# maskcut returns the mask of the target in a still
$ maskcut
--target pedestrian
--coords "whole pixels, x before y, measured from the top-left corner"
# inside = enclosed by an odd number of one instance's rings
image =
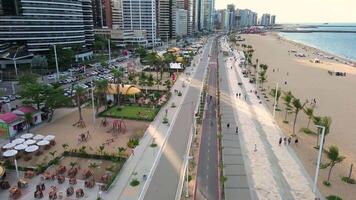
[[[238,134],[238,126],[236,126],[236,134]]]
[[[283,82],[286,84],[284,85],[287,85],[287,81]]]
[[[257,152],[257,144],[255,144],[254,149],[255,152]]]
[[[228,122],[227,124],[227,128],[229,128],[230,124]]]
[[[298,142],[299,142],[297,137],[295,140],[295,144],[297,147]]]
[[[168,109],[165,109],[165,115],[167,118],[168,113]]]
[[[288,140],[288,145],[290,145],[291,141],[291,137],[289,137]]]
[[[238,93],[236,93],[236,97],[238,98]]]
[[[287,137],[284,137],[283,141],[284,139],[284,145],[288,144],[287,143]]]
[[[281,146],[282,141],[282,137],[280,137],[279,142],[279,146]]]

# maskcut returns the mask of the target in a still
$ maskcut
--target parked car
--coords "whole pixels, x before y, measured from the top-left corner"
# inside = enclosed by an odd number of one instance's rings
[[[47,78],[48,80],[52,80],[56,79],[56,75],[54,74],[50,74],[52,75],[48,75]]]
[[[10,99],[8,97],[4,96],[5,97],[1,97],[0,100],[1,103],[10,103]]]

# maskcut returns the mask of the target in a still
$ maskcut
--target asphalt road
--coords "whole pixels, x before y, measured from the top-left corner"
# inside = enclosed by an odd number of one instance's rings
[[[177,116],[175,123],[171,124],[172,128],[171,133],[165,146],[161,157],[158,162],[158,164],[144,198],[146,200],[174,200],[176,195],[180,179],[184,174],[181,174],[186,152],[188,145],[189,136],[191,133],[193,122],[193,113],[199,99],[200,87],[198,87],[201,83],[204,77],[204,68],[206,68],[208,64],[208,57],[213,39],[211,38],[207,42],[207,47],[203,53],[202,59],[194,76],[192,82],[189,87],[181,108]],[[193,88],[191,84],[195,84]]]
[[[217,44],[215,41],[213,44],[213,48],[209,62],[209,68],[210,70],[208,82],[209,87],[206,108],[204,115],[202,130],[201,140],[199,154],[199,158],[197,176],[197,183],[196,188],[195,199],[200,200],[216,200],[220,199],[219,189],[218,168],[218,163],[217,128],[217,114],[216,112],[217,100],[216,96],[217,92],[217,57],[218,51]]]

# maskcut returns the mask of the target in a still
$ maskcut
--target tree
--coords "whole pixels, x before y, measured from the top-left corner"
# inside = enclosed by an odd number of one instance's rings
[[[75,53],[73,49],[69,48],[64,48],[63,46],[59,45],[57,45],[56,47],[58,66],[61,67],[67,68],[70,67],[74,62],[75,64]],[[48,59],[48,65],[54,69],[56,65],[55,62],[56,62],[55,59],[54,49],[52,47],[49,52]]]
[[[18,78],[18,83],[21,87],[26,85],[28,84],[32,84],[37,83],[38,75],[36,74],[24,74]]]
[[[36,67],[42,69],[44,69],[48,67],[48,62],[46,57],[41,55],[36,55],[32,58],[31,62],[31,66],[34,67]]]
[[[24,117],[27,127],[27,132],[29,133],[31,126],[33,122],[33,118],[32,113],[25,113]]]
[[[98,152],[101,156],[103,154],[105,147],[104,145],[100,145],[98,149]]]
[[[139,55],[141,59],[146,57],[146,56],[148,52],[147,51],[144,47],[141,46],[135,49],[135,53],[137,53]]]
[[[276,98],[276,108],[278,108],[278,104],[281,94],[282,94],[280,89],[277,89],[277,93],[276,94],[276,89],[274,88],[272,89],[271,90],[269,94],[274,98]],[[277,99],[276,97],[277,94]]]
[[[75,162],[71,161],[69,164],[71,167],[71,169],[75,168],[73,167],[77,165],[77,162]]]
[[[52,156],[52,159],[54,159],[57,152],[58,151],[52,151],[48,153]]]
[[[291,104],[294,97],[290,91],[289,92],[285,92],[283,98],[285,106],[285,117],[284,121],[287,122],[289,121],[287,121],[287,117],[288,113],[292,110],[292,108]]]
[[[99,80],[95,82],[95,91],[97,102],[96,109],[96,113],[98,113],[99,109],[102,105],[103,104],[105,105],[105,109],[107,109],[107,100],[106,96],[108,84],[108,80],[104,79],[103,80]]]
[[[312,119],[314,115],[314,107],[307,107],[303,109],[304,113],[308,116],[308,119],[307,128],[309,128],[310,122]]]
[[[155,68],[156,74],[157,74],[156,79],[157,82],[159,79],[159,74],[160,68],[163,62],[162,58],[156,53],[158,52],[152,52],[148,54],[147,55],[145,59],[150,66]]]
[[[330,146],[326,152],[327,156],[330,161],[331,162],[327,163],[326,167],[331,167],[329,168],[328,177],[326,183],[329,184],[330,184],[330,179],[333,167],[337,164],[342,162],[345,158],[345,157],[340,155],[339,152],[338,147],[333,145],[331,146]]]
[[[117,84],[117,94],[115,100],[117,104],[118,108],[120,106],[120,102],[121,96],[120,88],[123,83],[122,81],[123,73],[122,71],[117,69],[113,69],[112,72],[114,79],[114,83]]]
[[[22,103],[26,105],[30,105],[35,104],[38,110],[40,109],[40,105],[46,100],[44,93],[45,89],[46,86],[44,84],[36,82],[30,82],[27,84],[20,84],[21,88],[20,92],[19,93],[22,97],[23,98]]]
[[[118,157],[120,157],[120,159],[124,157],[125,157],[126,148],[122,147],[118,147],[117,150]]]
[[[294,116],[293,129],[293,135],[295,135],[295,128],[297,120],[298,115],[301,109],[302,111],[305,106],[307,102],[305,102],[302,104],[300,100],[300,99],[295,98],[292,100],[292,104],[294,108],[295,118]]]
[[[77,122],[73,125],[81,128],[85,128],[85,123],[82,116],[82,110],[81,106],[84,100],[86,92],[85,89],[79,86],[76,86],[75,89],[76,93],[75,91],[76,103],[78,108],[79,118],[78,122]]]
[[[65,152],[68,148],[70,146],[66,143],[62,144],[62,146]]]
[[[261,84],[262,89],[263,88],[263,84],[266,82],[267,78],[266,71],[262,70],[264,71],[261,71],[257,74],[259,74],[259,80]]]
[[[72,103],[71,102],[70,98],[64,95],[64,91],[63,88],[57,87],[57,88],[46,85],[44,91],[43,96],[44,94],[44,103],[45,107],[41,110],[43,110],[48,113],[48,120],[49,122],[52,120],[55,110],[61,107],[70,105]]]

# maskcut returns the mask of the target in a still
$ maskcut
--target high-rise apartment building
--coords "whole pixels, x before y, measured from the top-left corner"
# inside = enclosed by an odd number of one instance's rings
[[[188,11],[184,9],[177,9],[176,22],[176,35],[179,36],[186,36],[188,33],[188,24],[187,26],[188,18]]]
[[[270,24],[273,25],[275,25],[276,21],[276,17],[277,16],[273,15],[272,14]]]
[[[51,48],[52,44],[60,44],[66,46],[77,44],[85,46],[90,45],[92,41],[92,37],[90,9],[87,1],[69,0],[0,0],[0,43],[3,44],[8,43],[8,44],[16,42],[19,45],[26,46],[29,51],[34,52],[48,51]]]
[[[156,15],[156,0],[122,0],[122,25],[118,25],[124,30],[130,31],[139,30],[144,30],[146,35],[147,35],[147,39],[149,43],[155,45],[157,41],[157,35],[156,37],[157,32]],[[175,27],[175,23],[174,25],[173,27]],[[175,34],[175,29],[174,32]]]
[[[161,40],[166,41],[171,39],[175,39],[176,33],[176,0],[158,0],[158,9],[159,7],[158,14],[158,34],[161,39]]]
[[[239,10],[237,11],[239,19],[239,28],[245,28],[257,25],[257,13],[254,12],[250,10],[246,9],[242,10]]]
[[[270,17],[271,19],[270,14],[263,14],[261,18],[261,24],[259,25],[265,26],[269,26],[271,22],[270,19]]]
[[[92,1],[93,17],[94,28],[96,29],[107,28],[111,29],[112,27],[112,7],[111,0],[90,0]]]
[[[111,5],[112,3],[112,28],[115,29],[123,29],[122,24],[123,26],[123,15],[122,0],[112,0]]]
[[[227,17],[228,22],[229,26],[228,24],[229,30],[232,30],[236,28],[236,15],[235,6],[233,4],[229,4],[228,6],[227,4],[227,9],[226,11],[228,12],[227,16],[228,14],[228,19]]]
[[[91,0],[82,0],[83,18],[84,25],[85,37],[86,45],[91,47],[94,41],[93,21],[93,17]]]
[[[177,10],[179,9],[183,9],[187,11],[187,34],[190,35],[193,33],[193,27],[194,21],[193,23],[194,14],[194,10],[192,9],[196,8],[194,6],[194,0],[176,0],[176,6]]]

